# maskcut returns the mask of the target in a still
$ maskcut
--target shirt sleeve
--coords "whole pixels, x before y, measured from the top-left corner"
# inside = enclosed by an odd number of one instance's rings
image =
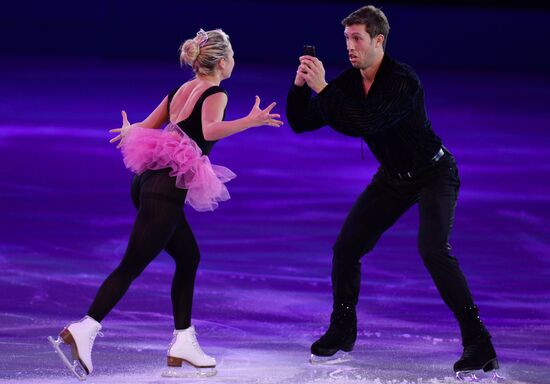
[[[300,87],[293,84],[290,89],[287,97],[286,112],[286,116],[291,127],[294,132],[299,133],[316,130],[328,124],[321,113],[317,97],[311,97],[311,89],[306,85]]]
[[[394,126],[407,117],[416,107],[420,94],[420,86],[414,79],[405,77],[398,77],[379,85],[382,86],[364,100],[351,97],[342,90],[337,82],[330,82],[317,96],[319,109],[326,122],[335,130],[349,136],[357,137],[366,136]]]

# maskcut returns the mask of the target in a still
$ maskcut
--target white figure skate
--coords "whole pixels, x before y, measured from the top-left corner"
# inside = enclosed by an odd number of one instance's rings
[[[184,330],[174,330],[172,342],[169,346],[167,354],[167,363],[168,367],[162,374],[163,377],[207,377],[216,375],[216,359],[205,354],[202,350],[197,340],[194,326],[191,326]],[[197,369],[191,371],[181,368],[183,363],[186,363]]]
[[[104,335],[100,332],[102,325],[89,316],[86,316],[79,321],[71,323],[63,329],[55,341],[51,336],[47,337],[58,355],[69,370],[81,381],[85,380],[88,375],[92,373],[93,369],[91,354],[94,342],[97,335],[102,336]],[[72,363],[61,348],[61,343],[70,346],[71,350]]]

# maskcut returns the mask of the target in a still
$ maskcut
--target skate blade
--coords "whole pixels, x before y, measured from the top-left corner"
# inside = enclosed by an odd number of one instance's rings
[[[340,351],[335,354],[331,356],[318,356],[311,353],[310,360],[311,365],[330,365],[344,363],[353,360],[353,357],[347,352]]]
[[[60,337],[54,340],[51,336],[48,336],[48,340],[53,347],[56,353],[60,358],[66,367],[81,381],[86,381],[87,375],[85,371],[78,361],[73,359],[73,362],[71,363],[61,348],[60,345],[64,343],[63,339]]]
[[[486,373],[481,372],[483,371],[462,371],[456,372],[456,380],[464,382],[489,383],[505,383],[505,378],[499,375],[497,371],[493,369],[493,371]]]
[[[499,375],[497,371],[492,371],[491,374],[492,374],[491,381],[495,383],[504,383],[506,379],[502,376]]]
[[[208,377],[216,376],[217,372],[216,367],[200,368],[192,366],[190,367],[185,365],[182,367],[172,367],[168,366],[161,374],[162,377],[173,378],[187,378]]]
[[[456,372],[456,378],[458,381],[467,382],[479,382],[479,380],[475,373],[476,372],[468,371],[458,371],[460,372]]]

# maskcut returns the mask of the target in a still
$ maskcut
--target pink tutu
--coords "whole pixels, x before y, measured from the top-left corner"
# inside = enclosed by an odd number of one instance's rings
[[[171,168],[170,176],[176,176],[176,187],[188,190],[186,200],[196,211],[211,211],[218,207],[218,201],[226,201],[231,197],[224,183],[237,176],[227,168],[211,164],[208,156],[202,155],[202,151],[195,142],[176,125],[170,123],[163,129],[152,129],[133,126],[123,139],[121,149],[125,166],[135,173],[140,174],[149,169],[153,170],[167,168]]]

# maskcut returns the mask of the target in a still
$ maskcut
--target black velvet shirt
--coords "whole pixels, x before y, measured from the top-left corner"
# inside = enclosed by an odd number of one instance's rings
[[[292,85],[287,98],[287,118],[293,130],[298,133],[315,130],[326,125],[348,136],[363,138],[374,155],[384,168],[393,173],[403,173],[426,166],[442,147],[441,139],[435,134],[427,117],[424,100],[424,92],[416,73],[408,65],[394,61],[386,52],[369,91],[365,96],[360,70],[353,68],[345,71],[332,81],[317,96],[311,97],[311,90],[307,85],[300,87]]]

